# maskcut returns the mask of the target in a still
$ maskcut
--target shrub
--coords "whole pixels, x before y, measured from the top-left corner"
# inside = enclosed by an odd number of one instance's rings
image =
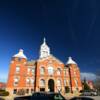
[[[7,91],[0,91],[0,96],[8,96],[9,94],[9,92]]]
[[[0,100],[4,100],[6,99],[0,98]]]
[[[5,92],[5,90],[1,90],[0,88],[0,92]]]

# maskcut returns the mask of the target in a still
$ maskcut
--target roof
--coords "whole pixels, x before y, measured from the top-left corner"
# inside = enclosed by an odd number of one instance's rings
[[[66,62],[67,66],[69,64],[76,64],[76,62],[71,58],[73,57],[69,57],[67,63]]]
[[[30,60],[32,61],[28,61],[27,64],[28,65],[32,66],[33,65],[34,65],[36,61],[34,60]]]
[[[51,54],[50,55],[44,58],[40,58],[36,61],[40,61],[51,58],[57,61],[62,64],[64,64],[64,63]]]
[[[27,59],[26,55],[24,54],[22,49],[20,49],[18,53],[13,56],[14,57],[23,58]]]

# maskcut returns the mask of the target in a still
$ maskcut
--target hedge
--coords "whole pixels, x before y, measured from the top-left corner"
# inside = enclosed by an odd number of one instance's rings
[[[0,90],[0,96],[8,96],[9,94],[9,92],[4,90]]]

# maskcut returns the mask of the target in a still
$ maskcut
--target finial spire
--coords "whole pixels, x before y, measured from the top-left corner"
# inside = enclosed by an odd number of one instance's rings
[[[44,36],[44,43],[46,43],[46,40]]]
[[[76,62],[72,59],[71,55],[69,58],[68,56],[68,60],[66,64],[76,64]]]

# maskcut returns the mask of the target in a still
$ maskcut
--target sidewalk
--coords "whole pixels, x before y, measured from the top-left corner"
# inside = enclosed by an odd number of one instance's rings
[[[6,97],[0,96],[0,98],[2,98],[6,100],[14,100],[14,97],[16,96],[4,96]]]
[[[67,99],[69,99],[73,97],[81,95],[78,93],[72,93],[74,94],[70,93],[60,93]]]
[[[0,98],[2,98],[6,100],[14,100],[15,97],[21,97],[21,95],[10,95],[8,96],[7,96],[3,97],[5,96],[0,96]],[[31,94],[27,94],[25,95],[24,96],[29,96]],[[22,96],[23,96],[23,95],[22,95]]]

